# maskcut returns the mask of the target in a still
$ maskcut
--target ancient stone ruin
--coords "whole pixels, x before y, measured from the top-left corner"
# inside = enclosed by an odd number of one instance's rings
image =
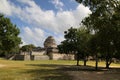
[[[36,48],[32,50],[31,54],[28,52],[22,52],[18,55],[15,56],[11,59],[20,60],[74,60],[74,54],[63,54],[59,53],[59,50],[58,50],[56,42],[53,36],[47,36],[49,37],[45,39],[44,44],[44,48]]]
[[[49,36],[44,42],[44,48],[52,48],[50,47],[55,48],[57,47],[55,39],[54,40],[53,36]]]

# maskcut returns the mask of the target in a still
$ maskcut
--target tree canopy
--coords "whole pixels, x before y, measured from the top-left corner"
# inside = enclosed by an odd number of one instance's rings
[[[30,52],[31,51],[36,47],[32,44],[28,44],[30,45],[26,45],[22,46],[20,50],[22,50],[24,52]]]
[[[70,52],[74,52],[77,56],[77,65],[79,61],[79,56],[85,57],[84,58],[84,62],[86,62],[85,58],[87,55],[91,55],[95,56],[96,60],[96,68],[97,70],[98,62],[98,57],[101,56],[105,59],[106,63],[106,68],[109,68],[110,63],[111,65],[112,59],[113,57],[120,56],[120,1],[118,0],[75,0],[80,3],[81,3],[85,6],[86,6],[90,9],[92,13],[89,16],[82,20],[82,26],[85,26],[82,28],[77,29],[75,28],[71,28],[67,30],[69,31],[65,31],[65,39],[62,43],[62,44],[58,46],[61,52],[70,53]]]
[[[90,16],[85,18],[82,22],[86,27],[87,25],[87,29],[88,27],[90,31],[94,31],[97,36],[98,39],[97,40],[98,44],[97,45],[99,49],[99,52],[103,53],[104,57],[105,55],[106,63],[106,68],[109,68],[109,66],[111,62],[112,56],[113,58],[115,54],[119,55],[118,54],[120,50],[120,0],[75,0],[78,1],[80,3],[81,3],[86,6],[90,8],[89,9],[92,11],[92,15],[91,13]]]
[[[16,27],[17,26],[13,24],[10,20],[10,19],[1,14],[0,15],[0,53],[8,54],[9,53],[18,52],[19,48],[19,46],[21,43],[21,38],[19,36],[20,30]]]
[[[86,63],[86,56],[87,56],[89,51],[88,44],[91,37],[91,35],[87,29],[88,28],[83,27],[77,28],[79,29],[71,27],[71,28],[67,30],[69,31],[65,31],[65,36],[64,34],[65,39],[58,47],[60,51],[60,52],[67,53],[67,54],[70,53],[74,53],[76,56],[77,61],[77,65],[79,65],[79,61],[80,57],[84,57],[83,58]]]

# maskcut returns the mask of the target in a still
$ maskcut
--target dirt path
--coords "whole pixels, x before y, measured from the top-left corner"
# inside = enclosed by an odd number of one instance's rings
[[[0,68],[5,66],[6,65],[0,64]]]
[[[106,69],[100,69],[97,71],[95,71],[93,67],[88,67],[80,66],[82,67],[77,67],[73,66],[75,67],[70,68],[72,67],[66,67],[67,71],[67,73],[70,77],[71,75],[72,80],[120,80],[120,68],[113,68],[108,70]]]

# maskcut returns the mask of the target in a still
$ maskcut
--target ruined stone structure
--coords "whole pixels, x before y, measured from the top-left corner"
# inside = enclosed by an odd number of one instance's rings
[[[54,40],[53,36],[49,36],[45,41],[44,44],[44,48],[52,48],[50,47],[55,48],[57,47],[55,39]]]
[[[63,54],[59,53],[59,49],[58,51],[57,46],[55,39],[51,36],[50,36],[45,40],[44,45],[45,50],[46,49],[47,54],[51,60],[74,60],[74,55],[72,54]]]
[[[44,48],[37,48],[33,49],[33,51],[31,53],[27,52],[22,52],[18,55],[15,55],[13,58],[13,59],[18,60],[50,60],[48,59],[55,60],[74,60],[74,54],[63,54],[59,53],[59,49],[58,51],[57,46],[55,39],[54,40],[53,36],[49,36],[44,42]]]

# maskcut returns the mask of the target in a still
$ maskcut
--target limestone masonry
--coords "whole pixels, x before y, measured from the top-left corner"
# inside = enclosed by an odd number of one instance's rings
[[[46,38],[46,39],[43,44],[44,44],[44,48],[37,48],[33,49],[31,53],[29,52],[22,52],[19,54],[15,55],[9,59],[22,60],[74,60],[75,59],[74,54],[65,54],[61,53],[63,54],[59,53],[59,50],[58,50],[56,42],[53,36],[48,36],[48,38]]]

